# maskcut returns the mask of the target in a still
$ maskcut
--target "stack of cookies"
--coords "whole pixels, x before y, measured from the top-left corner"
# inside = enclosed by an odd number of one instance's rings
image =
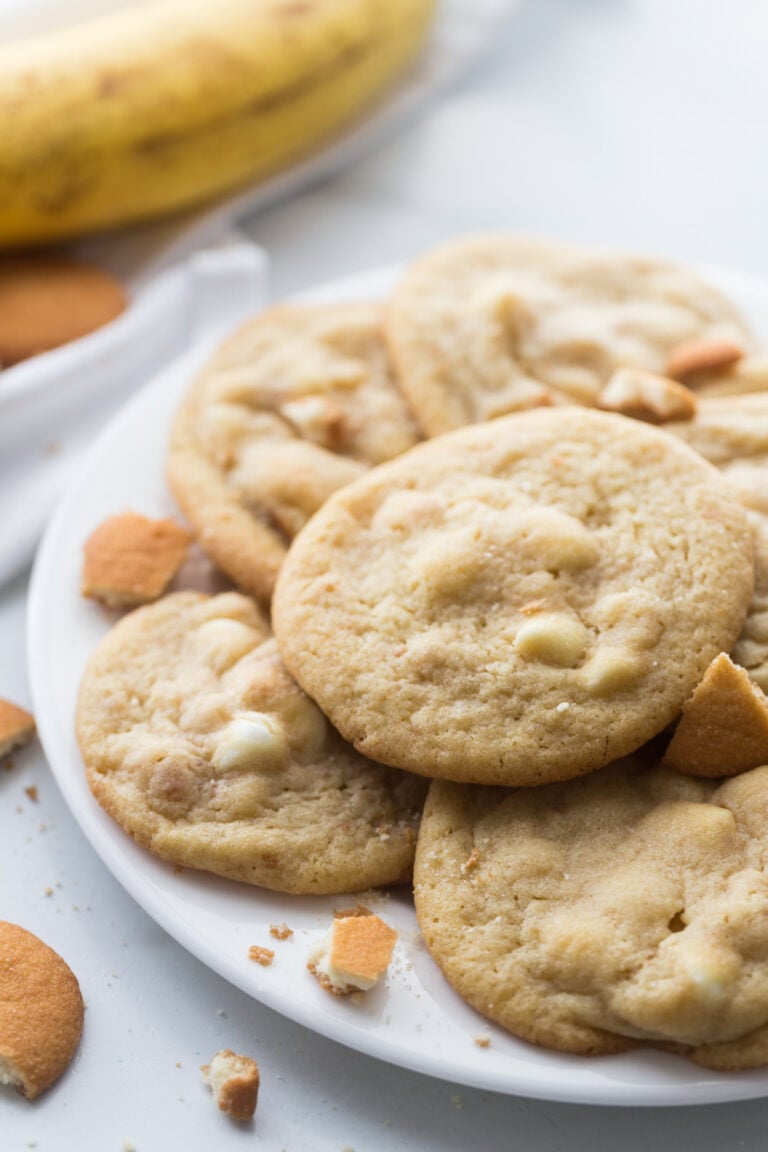
[[[426,943],[449,982],[483,1015],[535,1044],[595,1055],[645,1044],[677,1051],[711,1068],[744,1068],[768,1062],[768,645],[768,366],[732,305],[690,272],[670,264],[503,236],[459,241],[412,266],[387,305],[278,308],[259,317],[222,347],[187,395],[174,426],[169,463],[170,485],[202,548],[239,589],[211,597],[178,590],[124,617],[92,656],[81,689],[77,728],[91,787],[102,805],[137,839],[166,860],[289,893],[345,892],[414,878],[418,920]],[[87,584],[104,596],[104,579],[91,572]]]

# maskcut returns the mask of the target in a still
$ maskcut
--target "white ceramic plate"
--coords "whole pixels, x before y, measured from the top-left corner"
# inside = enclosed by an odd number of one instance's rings
[[[189,870],[175,876],[172,868],[140,848],[103,813],[88,790],[72,724],[78,684],[86,658],[114,621],[114,616],[78,594],[82,545],[95,526],[107,516],[128,508],[154,516],[176,512],[164,481],[164,458],[169,421],[206,349],[198,346],[167,368],[123,410],[100,438],[52,519],[35,563],[29,606],[29,664],[36,716],[47,757],[71,810],[102,860],[142,907],[182,945],[225,978],[279,1012],[336,1041],[399,1065],[460,1083],[508,1093],[556,1100],[619,1105],[660,1105],[738,1100],[768,1095],[768,1071],[715,1075],[672,1055],[647,1051],[593,1060],[537,1050],[488,1025],[454,994],[421,944],[408,892],[396,893],[374,905],[400,932],[390,979],[360,1004],[328,996],[304,969],[310,942],[326,929],[334,907],[344,906],[345,898],[297,898],[278,895]],[[710,269],[707,275],[742,307],[762,341],[768,344],[768,283]],[[383,269],[308,293],[302,299],[325,300],[384,297],[398,269]],[[276,961],[268,970],[247,960],[248,946],[254,942],[275,947]],[[284,921],[295,929],[294,938],[281,944],[270,939],[269,924]],[[472,1040],[481,1033],[491,1034],[491,1047],[479,1048]]]

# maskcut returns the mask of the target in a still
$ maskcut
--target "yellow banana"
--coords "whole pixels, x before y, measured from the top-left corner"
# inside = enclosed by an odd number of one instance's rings
[[[406,68],[424,42],[436,0],[151,0],[51,34],[0,46],[0,246],[9,247],[72,236],[156,217],[197,203],[272,173],[350,120]]]

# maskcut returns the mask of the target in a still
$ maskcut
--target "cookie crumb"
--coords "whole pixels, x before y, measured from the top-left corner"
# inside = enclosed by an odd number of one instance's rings
[[[490,1047],[491,1039],[488,1034],[481,1034],[474,1037],[474,1043],[476,1046],[484,1049]]]
[[[38,789],[35,785],[31,785],[24,788],[24,792],[32,802],[37,803],[39,798]]]
[[[81,594],[101,601],[110,608],[127,608],[150,602],[162,594],[183,563],[193,535],[172,519],[153,520],[131,512],[109,518],[96,528],[85,544]]]
[[[262,966],[267,967],[271,966],[275,954],[273,950],[259,945],[250,945],[248,953],[249,959],[257,963]]]
[[[353,917],[361,917],[373,915],[371,909],[362,903],[358,903],[353,908],[339,909],[334,909],[333,915],[335,919],[341,919]]]
[[[251,1057],[240,1055],[228,1049],[218,1051],[209,1064],[201,1067],[204,1081],[210,1086],[219,1108],[236,1121],[241,1122],[249,1121],[254,1115],[257,1102],[260,1079],[258,1064]]]
[[[293,936],[294,932],[285,922],[281,924],[274,924],[270,925],[269,930],[270,935],[276,939],[281,940],[286,940]]]

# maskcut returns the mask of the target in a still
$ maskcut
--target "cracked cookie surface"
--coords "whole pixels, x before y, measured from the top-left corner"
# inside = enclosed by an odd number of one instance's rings
[[[211,597],[184,591],[123,617],[90,657],[81,686],[77,714],[77,733],[91,789],[101,804],[137,841],[168,861],[280,891],[304,893],[341,893],[409,879],[418,817],[425,789],[422,779],[367,761],[340,738],[285,670],[266,623],[252,601],[234,592]]]
[[[415,870],[415,897],[420,928],[430,951],[452,985],[478,1011],[524,1039],[543,1046],[587,1054],[619,1052],[641,1044],[671,1049],[713,1069],[733,1070],[768,1063],[768,853],[768,768],[762,767],[722,783],[691,778],[633,756],[580,780],[533,789],[500,790],[435,781],[430,789],[420,833]]]
[[[287,666],[341,731],[364,755],[427,775],[482,783],[537,784],[588,772],[636,749],[672,721],[716,654],[731,647],[742,628],[753,582],[752,537],[746,514],[717,471],[667,434],[623,417],[577,408],[550,408],[469,427],[415,449],[335,494],[295,541],[278,581],[273,608],[275,631]]]
[[[241,588],[266,603],[289,542],[327,496],[368,469],[405,451],[420,438],[414,420],[394,383],[381,329],[381,310],[377,304],[354,304],[319,307],[277,307],[257,317],[224,343],[189,391],[176,416],[167,471],[173,492],[205,551]]]
[[[387,335],[402,388],[426,434],[434,436],[461,426],[541,404],[573,402],[591,406],[615,369],[631,367],[664,374],[670,352],[692,338],[714,337],[732,339],[748,350],[752,342],[736,310],[721,294],[684,266],[622,253],[593,250],[514,235],[465,237],[428,253],[408,269],[387,310]]]

